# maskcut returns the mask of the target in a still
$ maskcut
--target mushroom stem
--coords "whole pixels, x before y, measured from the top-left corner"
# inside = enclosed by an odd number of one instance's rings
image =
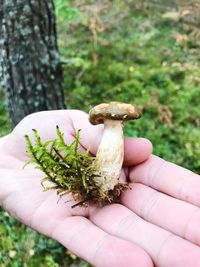
[[[104,130],[102,138],[96,157],[95,162],[94,162],[97,169],[98,173],[100,173],[100,177],[96,177],[96,181],[99,187],[105,192],[114,189],[115,185],[118,184],[124,157],[124,151],[123,128],[123,124],[121,120],[116,120],[104,119]]]

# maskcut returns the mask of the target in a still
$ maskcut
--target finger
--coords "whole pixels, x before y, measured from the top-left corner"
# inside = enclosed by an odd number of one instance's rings
[[[113,205],[105,207],[101,209],[95,209],[90,213],[90,217],[91,221],[104,230],[112,235],[119,237],[132,242],[143,248],[152,258],[156,266],[163,267],[174,267],[191,266],[200,267],[200,248],[197,246],[165,230],[145,221],[131,211],[127,208],[121,205],[117,204],[113,204]]]
[[[21,160],[27,160],[26,146],[26,142],[24,137],[27,133],[32,141],[34,138],[34,134],[32,129],[37,129],[38,133],[41,138],[42,142],[49,140],[53,140],[57,137],[56,129],[57,124],[63,134],[64,132],[64,137],[67,144],[71,144],[75,137],[78,130],[81,129],[81,140],[82,138],[82,134],[85,135],[85,138],[91,139],[90,146],[95,143],[95,136],[99,136],[99,132],[102,127],[95,127],[90,124],[88,120],[88,115],[82,111],[74,110],[57,110],[55,111],[44,111],[32,114],[24,118],[15,128],[4,143],[3,148],[6,153],[15,157]],[[78,127],[74,128],[74,123]]]
[[[56,125],[58,125],[62,133],[64,133],[64,138],[68,144],[72,143],[76,134],[79,129],[81,129],[81,134],[80,143],[82,147],[86,149],[90,148],[91,153],[95,155],[99,145],[101,141],[103,130],[103,125],[99,125],[95,126],[91,125],[88,119],[88,115],[84,112],[77,110],[58,110],[56,111],[45,111],[32,114],[28,116],[23,120],[17,126],[4,144],[4,148],[6,152],[22,160],[27,160],[26,148],[26,144],[24,136],[25,134],[29,135],[31,139],[35,139],[34,138],[32,130],[33,128],[37,129],[42,141],[53,140],[56,136]],[[152,148],[151,144],[148,140],[141,138],[125,138],[125,163],[131,165],[139,163],[145,160],[149,157]]]
[[[125,138],[124,147],[124,163],[126,166],[135,165],[140,163],[148,159],[152,152],[152,146],[151,142],[147,139],[143,138],[133,138],[127,137]]]
[[[3,145],[3,151],[21,160],[27,160],[26,145],[25,137],[26,133],[34,141],[34,135],[32,129],[36,129],[41,137],[42,142],[49,140],[54,140],[56,136],[56,126],[58,125],[60,129],[65,135],[65,139],[69,144],[73,141],[75,133],[69,116],[67,110],[59,110],[55,111],[44,111],[31,114],[27,116],[16,126]]]
[[[175,164],[166,161],[160,158],[155,156],[151,156],[147,161],[138,166],[131,168],[129,177],[131,181],[142,183],[174,197],[183,200],[192,204],[200,206],[200,176],[190,171]]]
[[[165,194],[159,192],[149,187],[142,184],[134,183],[131,187],[132,190],[127,190],[122,196],[122,203],[131,210],[144,219],[149,222],[157,225],[198,245],[200,245],[200,231],[199,227],[200,223],[200,209],[193,205],[183,201],[176,199]]]
[[[108,267],[112,266],[121,267],[129,266],[148,267],[152,267],[153,265],[147,253],[137,246],[129,242],[110,235],[105,232],[96,226],[87,219],[79,216],[75,216],[70,218],[65,219],[57,224],[56,225],[51,235],[55,239],[61,243],[71,251],[80,257],[91,263],[92,265],[102,267]]]

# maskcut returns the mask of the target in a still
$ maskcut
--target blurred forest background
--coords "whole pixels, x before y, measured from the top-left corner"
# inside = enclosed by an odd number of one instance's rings
[[[126,134],[130,136],[137,136],[149,138],[154,146],[154,153],[166,159],[174,162],[199,173],[200,169],[200,35],[200,1],[166,0],[127,0],[123,1],[117,0],[110,1],[106,0],[95,1],[91,0],[76,0],[72,1],[54,0],[57,18],[58,43],[61,55],[61,59],[64,70],[64,81],[65,99],[67,107],[88,111],[90,107],[101,102],[120,101],[135,103],[142,109],[143,115],[142,119],[126,125]],[[78,266],[85,267],[89,265],[79,259],[53,240],[46,238],[23,226],[1,209],[0,214],[0,267],[73,267]],[[0,88],[0,137],[10,132],[11,127],[6,110],[6,105],[2,88]]]

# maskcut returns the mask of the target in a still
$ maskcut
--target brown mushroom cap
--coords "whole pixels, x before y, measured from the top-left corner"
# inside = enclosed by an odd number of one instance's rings
[[[105,119],[117,120],[121,120],[123,121],[136,119],[140,118],[141,114],[139,110],[133,105],[121,102],[111,102],[109,103],[104,103],[97,105],[90,110],[89,115],[89,120],[91,124],[95,125],[103,123]]]

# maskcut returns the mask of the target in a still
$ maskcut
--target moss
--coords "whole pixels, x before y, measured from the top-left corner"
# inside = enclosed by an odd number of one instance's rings
[[[96,201],[100,206],[109,203],[117,202],[121,192],[127,188],[127,185],[121,184],[117,184],[114,189],[107,192],[104,191],[98,186],[95,178],[100,176],[95,166],[94,161],[95,158],[89,155],[89,150],[84,153],[78,152],[80,136],[80,131],[78,131],[74,141],[69,146],[65,143],[63,135],[60,131],[57,125],[57,138],[54,140],[49,140],[44,143],[42,143],[37,130],[33,129],[35,140],[35,144],[32,143],[28,135],[25,136],[27,144],[27,151],[31,159],[26,164],[35,163],[37,168],[41,169],[46,176],[41,181],[44,191],[51,190],[57,190],[58,197],[61,197],[66,194],[72,194],[75,201],[79,201],[78,203],[72,206],[72,208],[81,205],[85,204],[89,201]],[[53,186],[46,186],[46,182],[51,182]]]

